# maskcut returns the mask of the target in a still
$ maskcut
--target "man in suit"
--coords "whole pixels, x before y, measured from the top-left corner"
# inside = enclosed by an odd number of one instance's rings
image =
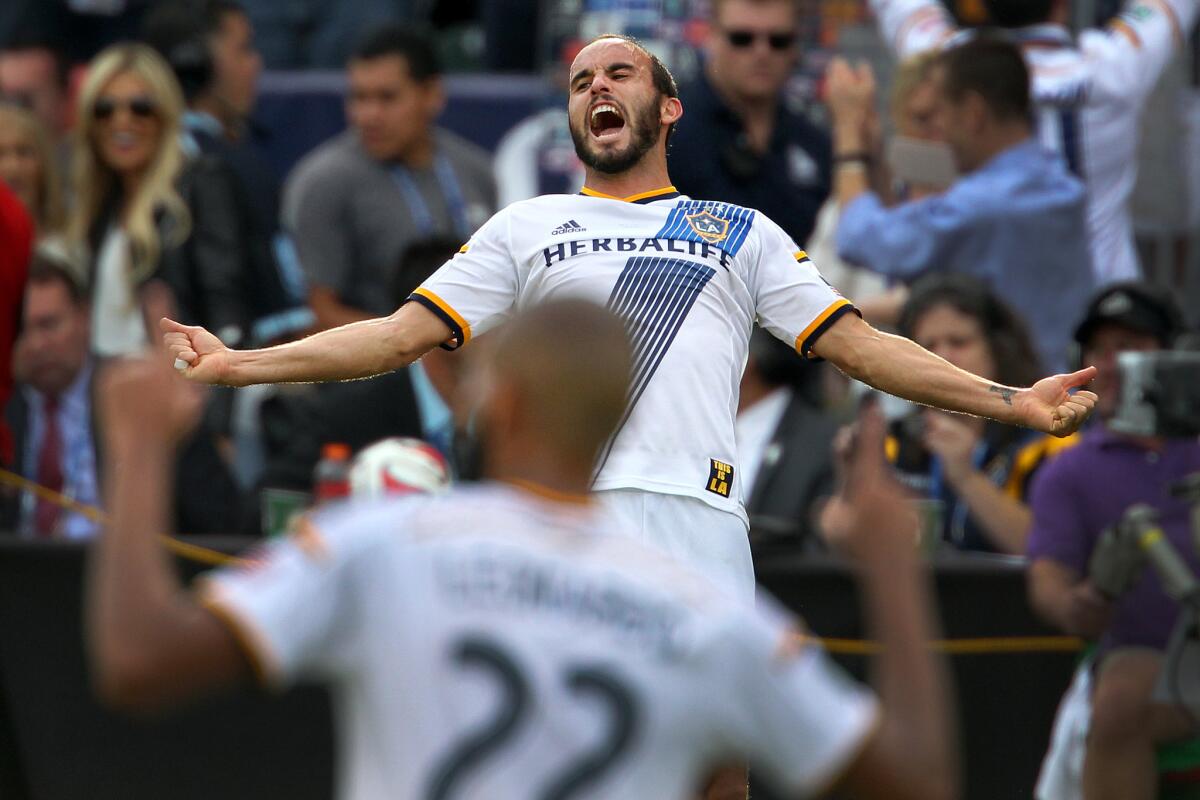
[[[32,261],[25,293],[21,331],[14,350],[14,374],[19,385],[5,409],[5,417],[14,434],[15,468],[22,476],[84,505],[98,507],[102,477],[98,472],[97,435],[93,418],[93,366],[90,354],[90,316],[85,294],[68,269],[43,246]],[[178,491],[178,529],[190,533],[213,533],[233,531],[238,492],[215,445],[211,430],[202,427],[186,444],[179,457],[179,485],[191,486],[188,492]],[[25,538],[90,539],[99,529],[97,522],[84,514],[64,509],[29,492],[9,492],[0,500],[0,530],[12,531]]]
[[[99,495],[90,396],[92,366],[89,354],[90,316],[82,290],[65,269],[40,255],[32,261],[25,294],[21,332],[14,351],[14,373],[20,385],[7,406],[5,415],[14,433],[16,469],[27,478],[81,502],[95,506]],[[98,530],[96,522],[81,514],[65,511],[54,504],[23,491],[10,506],[7,524],[24,537],[88,538]]]
[[[812,548],[815,544],[812,509],[816,501],[833,493],[832,441],[838,427],[834,419],[820,409],[817,386],[821,367],[801,361],[790,348],[758,329],[751,340],[749,357],[742,381],[736,428],[739,458],[743,466],[743,496],[750,519],[752,540],[757,544]]]

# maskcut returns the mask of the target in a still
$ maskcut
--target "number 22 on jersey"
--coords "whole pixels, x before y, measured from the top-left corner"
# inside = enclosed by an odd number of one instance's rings
[[[455,793],[472,772],[486,768],[488,760],[495,757],[530,724],[533,689],[517,661],[501,644],[485,636],[475,635],[461,638],[450,648],[456,668],[484,672],[494,681],[499,697],[488,719],[474,730],[462,735],[438,761],[430,777],[426,794],[427,800],[453,800]],[[601,702],[608,715],[605,735],[592,747],[567,759],[544,784],[531,795],[539,800],[569,800],[600,779],[628,753],[638,726],[639,709],[633,692],[619,677],[601,665],[578,663],[563,665],[559,677],[572,696]]]

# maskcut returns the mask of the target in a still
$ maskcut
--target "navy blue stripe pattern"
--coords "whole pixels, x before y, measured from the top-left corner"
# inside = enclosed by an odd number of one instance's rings
[[[671,211],[663,227],[655,234],[655,238],[664,238],[688,241],[707,242],[721,248],[731,256],[736,255],[745,241],[753,224],[755,214],[754,210],[714,201],[685,200],[677,204]],[[706,214],[726,224],[723,238],[707,237],[701,236],[688,217],[692,215],[703,215]]]
[[[618,427],[606,446],[599,464],[603,467],[613,442],[627,420],[677,335],[700,293],[716,273],[715,269],[702,263],[656,256],[637,256],[628,260],[609,298],[608,308],[623,320],[633,348],[633,366],[630,390],[625,412]]]

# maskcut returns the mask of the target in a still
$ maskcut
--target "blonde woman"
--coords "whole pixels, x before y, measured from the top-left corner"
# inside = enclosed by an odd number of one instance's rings
[[[37,117],[29,111],[16,105],[0,104],[0,177],[18,197],[35,222],[39,236],[44,237],[59,231],[65,222],[60,175],[49,135]]]
[[[149,282],[164,283],[171,291],[177,312],[195,322],[225,329],[244,324],[242,251],[217,221],[232,204],[227,181],[210,170],[196,169],[186,160],[181,142],[182,93],[168,65],[153,49],[141,44],[118,44],[103,51],[93,60],[81,90],[74,157],[75,204],[68,226],[69,239],[88,253],[93,317],[93,350],[102,357],[140,352],[151,341],[141,302],[144,289]]]

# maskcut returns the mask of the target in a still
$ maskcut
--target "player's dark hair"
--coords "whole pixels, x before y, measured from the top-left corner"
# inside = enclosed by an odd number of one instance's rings
[[[990,23],[999,27],[1010,28],[1017,28],[1046,22],[1050,18],[1054,4],[1054,0],[982,0]]]
[[[350,61],[367,61],[385,57],[396,56],[403,58],[413,79],[422,83],[437,77],[441,74],[441,67],[432,38],[424,31],[407,26],[389,23],[373,29],[368,32],[351,54]]]
[[[69,90],[72,65],[68,56],[58,41],[52,37],[33,30],[19,32],[4,39],[0,47],[0,53],[13,53],[39,50],[47,52],[53,60],[54,64],[55,81],[59,88],[65,91]]]
[[[1023,318],[997,296],[980,280],[960,274],[930,276],[917,282],[901,312],[898,327],[902,335],[911,338],[918,323],[923,316],[937,307],[948,306],[976,321],[984,335],[997,370],[996,381],[1011,386],[1029,386],[1042,377],[1042,366],[1026,323]]]
[[[604,33],[592,38],[587,45],[606,39],[616,39],[624,41],[632,45],[643,53],[648,59],[651,65],[651,73],[652,83],[658,95],[673,98],[679,98],[679,92],[677,84],[672,74],[663,61],[653,53],[637,38],[624,34],[614,33]],[[667,141],[669,141],[674,131],[676,122],[668,126]]]
[[[1021,52],[1014,44],[984,34],[947,49],[940,54],[935,64],[943,69],[943,85],[946,96],[957,103],[966,93],[974,93],[980,96],[995,117],[1002,120],[1027,120],[1031,119],[1030,75]]]

